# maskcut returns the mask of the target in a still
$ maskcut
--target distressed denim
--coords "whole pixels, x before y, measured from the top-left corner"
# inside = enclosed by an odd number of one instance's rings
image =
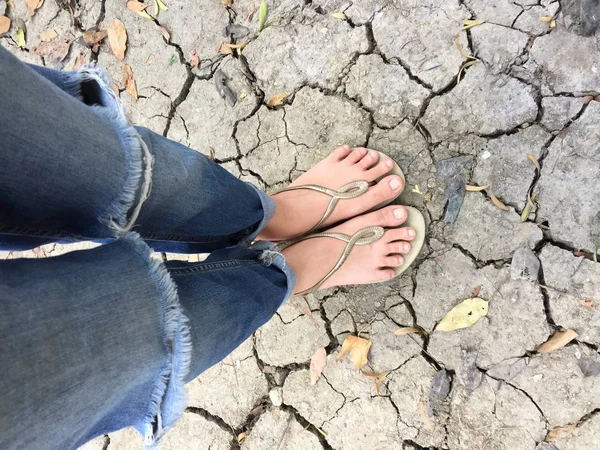
[[[92,66],[70,74],[25,65],[0,47],[0,219],[0,249],[28,249],[48,242],[94,240],[105,244],[91,250],[75,251],[55,258],[0,260],[0,449],[75,449],[94,437],[133,425],[150,449],[175,422],[186,405],[184,384],[222,359],[263,324],[292,293],[296,276],[269,242],[251,243],[274,214],[274,204],[266,194],[239,180],[201,154],[145,129],[130,126],[102,71]],[[205,261],[197,263],[162,262],[151,251],[211,253]]]

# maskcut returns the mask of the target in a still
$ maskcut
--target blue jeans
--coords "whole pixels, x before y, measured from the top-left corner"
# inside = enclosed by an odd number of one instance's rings
[[[149,448],[171,427],[186,406],[184,384],[222,359],[262,325],[293,292],[296,277],[270,242],[251,243],[274,214],[274,205],[266,194],[234,177],[201,154],[145,129],[130,127],[101,70],[90,67],[76,73],[63,73],[36,67],[27,67],[0,47],[0,217],[0,249],[25,249],[55,241],[97,240],[105,244],[97,248],[44,259],[0,260],[0,449],[75,449],[94,437],[134,425]],[[203,263],[163,262],[151,256],[151,249],[173,252],[211,253]]]

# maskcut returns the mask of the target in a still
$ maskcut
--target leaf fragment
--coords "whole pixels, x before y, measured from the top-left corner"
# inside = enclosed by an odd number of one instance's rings
[[[7,17],[3,15],[0,15],[0,35],[1,35],[9,31],[11,24],[11,20]]]
[[[125,86],[126,90],[134,99],[138,100],[138,95],[136,85],[131,67],[129,65],[125,64],[122,69],[122,82]]]
[[[394,335],[401,336],[416,333],[420,334],[427,335],[426,331],[420,328],[412,327],[403,327],[394,331]]]
[[[21,48],[25,48],[26,46],[26,42],[25,33],[24,29],[19,27],[16,31],[16,40],[17,46]]]
[[[327,356],[326,351],[324,347],[321,347],[316,350],[311,359],[310,364],[310,371],[311,385],[315,385],[318,380],[321,376],[323,370],[327,362]]]
[[[69,52],[71,46],[71,42],[67,40],[61,40],[57,41],[47,42],[42,42],[35,48],[30,50],[31,52],[43,57],[46,62],[51,65],[57,64],[63,61],[67,56]]]
[[[279,106],[283,104],[286,98],[290,96],[291,94],[287,92],[283,92],[274,95],[267,101],[266,105],[274,107],[275,106]]]
[[[265,0],[261,0],[261,2],[259,8],[259,17],[258,28],[258,32],[260,32],[264,29],[266,22],[266,21],[268,14],[268,5]]]
[[[28,13],[29,17],[32,17],[39,8],[43,5],[44,1],[45,0],[25,0],[25,3],[28,9]]]
[[[508,212],[509,208],[507,206],[496,197],[491,188],[487,190],[487,192],[490,197],[490,198],[494,205],[501,209]]]
[[[486,21],[479,19],[477,20],[465,20],[463,26],[462,28],[461,26],[461,30],[466,30],[475,26],[481,25],[482,24]]]
[[[219,47],[217,51],[218,51],[218,53],[225,55],[232,55],[234,52],[233,48],[227,43],[222,43]]]
[[[464,63],[460,69],[458,74],[457,77],[457,85],[461,81],[464,70],[465,69],[473,65],[479,61],[478,59],[473,59]]]
[[[459,51],[462,56],[471,59],[477,60],[478,59],[466,52],[460,43],[460,36],[455,34],[454,39],[454,43],[456,47]]]
[[[534,194],[532,197],[528,192],[527,198],[527,202],[521,214],[521,222],[525,222],[528,219],[532,209],[536,206],[534,202],[538,194]]]
[[[452,331],[473,326],[479,319],[487,315],[489,307],[488,301],[485,300],[479,297],[473,297],[463,301],[449,311],[436,327],[436,331]]]
[[[102,42],[107,36],[107,31],[103,30],[88,30],[83,33],[83,40],[87,47],[91,48],[93,52],[98,53],[99,47]]]
[[[490,186],[486,185],[484,186],[466,185],[465,188],[466,191],[473,192],[477,192],[482,191],[488,188]]]
[[[329,15],[332,17],[341,20],[346,20],[347,18],[347,16],[342,12],[334,12]]]
[[[576,423],[572,423],[565,426],[559,426],[554,428],[550,430],[546,436],[545,441],[551,442],[556,440],[567,436],[571,434],[576,427]]]
[[[221,1],[226,7],[231,8],[233,5],[233,0],[221,0]]]
[[[54,29],[48,28],[40,33],[40,40],[43,42],[48,42],[54,39],[58,36],[58,34]]]
[[[389,372],[376,373],[374,372],[367,372],[361,369],[361,373],[366,376],[372,378],[376,378],[376,390],[377,394],[379,394],[381,389],[382,384],[385,380],[386,378],[389,374]]]
[[[237,440],[238,444],[242,444],[243,442],[246,438],[247,437],[247,433],[246,432],[242,432],[237,436]]]
[[[170,38],[171,36],[169,32],[165,27],[161,26],[158,27],[160,32],[163,37],[167,42],[168,43],[170,42]]]
[[[191,50],[189,56],[190,64],[191,64],[193,68],[198,68],[198,67],[200,63],[200,59],[198,53],[197,54],[196,50]]]
[[[553,17],[551,16],[542,16],[538,19],[542,22],[547,23],[551,23],[553,19]]]
[[[114,54],[119,60],[123,61],[125,58],[125,54],[127,46],[127,33],[124,23],[117,19],[114,19],[108,27],[107,32],[109,43]]]
[[[169,8],[164,4],[162,0],[156,0],[161,11],[167,11]]]
[[[369,351],[371,347],[372,343],[371,341],[357,336],[348,335],[343,342],[341,350],[337,357],[337,360],[342,360],[348,353],[356,369],[360,369],[366,365]]]
[[[583,299],[581,300],[580,300],[579,304],[583,307],[591,309],[595,309],[596,307],[596,303],[591,299]]]
[[[541,170],[541,168],[538,159],[530,153],[527,153],[527,157],[534,165],[538,171],[539,173]]]
[[[135,0],[132,0],[127,2],[127,8],[136,13],[142,17],[150,20],[154,20],[153,19],[148,13],[146,9],[150,5],[143,3],[141,3]]]
[[[571,330],[566,330],[562,331],[559,331],[555,333],[543,344],[537,349],[537,353],[548,353],[563,347],[577,337],[578,335],[575,331]]]

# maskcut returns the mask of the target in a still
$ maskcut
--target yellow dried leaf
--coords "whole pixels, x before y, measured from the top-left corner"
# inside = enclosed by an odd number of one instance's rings
[[[247,433],[245,432],[241,432],[237,437],[238,444],[242,444],[245,439],[246,439],[247,435]]]
[[[343,358],[349,353],[352,361],[356,369],[361,369],[367,362],[368,353],[372,344],[370,340],[351,335],[348,335],[345,339],[339,354],[336,360],[340,360]]]
[[[422,194],[422,192],[420,190],[418,185],[415,185],[413,189],[412,190],[413,193]]]
[[[268,6],[265,0],[261,0],[259,7],[259,16],[258,31],[261,32],[264,28],[265,26],[268,13]]]
[[[548,340],[537,349],[537,353],[548,353],[563,347],[577,337],[578,335],[575,331],[571,330],[567,330],[554,333]]]
[[[334,12],[330,14],[331,17],[342,20],[346,20],[347,18],[347,16],[342,12]]]
[[[556,21],[554,18],[550,23],[550,28],[555,28],[556,26]]]
[[[50,28],[45,30],[40,33],[40,40],[43,42],[48,42],[54,39],[58,36],[58,33],[53,29]]]
[[[420,334],[427,335],[427,334],[423,329],[414,327],[402,327],[404,328],[400,328],[395,331],[394,332],[395,335],[400,336],[416,333]]]
[[[463,301],[450,310],[440,322],[436,328],[436,331],[450,331],[470,327],[476,323],[481,318],[487,315],[489,305],[487,301],[479,297],[473,297]]]
[[[122,71],[122,81],[125,86],[126,90],[133,98],[138,99],[138,95],[132,69],[129,65],[124,65]]]
[[[25,48],[26,46],[25,32],[23,28],[17,28],[16,33],[16,42],[17,46],[21,48]]]
[[[483,24],[486,21],[482,20],[465,20],[462,28],[460,29],[462,30],[466,30],[475,26]]]
[[[167,11],[168,9],[168,7],[164,4],[162,0],[156,0],[160,9],[160,10]]]
[[[153,0],[154,9],[153,13],[156,17],[159,13],[159,9],[160,11],[159,5],[157,0]]]
[[[527,157],[534,165],[538,171],[538,172],[541,171],[541,168],[538,160],[532,154],[528,153],[527,152]]]
[[[478,192],[486,189],[490,186],[486,185],[484,186],[466,185],[465,187],[466,191],[473,192]]]
[[[286,92],[284,92],[276,94],[269,99],[266,104],[273,107],[282,105],[287,97],[289,97],[290,93]]]
[[[233,1],[231,0],[221,0],[221,1],[226,7],[231,8],[233,5]]]
[[[1,35],[9,31],[11,24],[11,20],[7,17],[3,15],[0,15],[0,35]]]
[[[460,83],[464,69],[469,67],[473,65],[479,61],[480,60],[474,59],[473,59],[464,63],[460,69],[458,74],[457,77],[457,84]]]
[[[565,437],[571,434],[576,427],[575,423],[571,424],[564,426],[559,426],[554,428],[550,430],[546,436],[545,440],[551,442],[557,439]]]
[[[521,214],[521,222],[525,222],[529,217],[531,211],[535,206],[534,202],[537,195],[538,194],[534,194],[532,198],[528,192],[527,201],[527,202]]]
[[[493,204],[499,208],[505,211],[508,211],[509,209],[505,204],[498,199],[490,188],[488,191],[487,191]]]
[[[321,376],[323,370],[327,362],[327,356],[326,351],[324,347],[321,347],[316,350],[311,359],[310,364],[310,369],[311,385],[315,385],[318,380]]]
[[[552,16],[542,16],[538,19],[542,22],[547,23],[551,23],[553,19],[554,20]]]
[[[459,51],[462,56],[471,59],[478,59],[466,52],[460,43],[460,39],[459,35],[455,35],[454,38],[454,43],[456,47]]]
[[[120,20],[114,19],[111,23],[107,29],[107,33],[109,40],[110,46],[117,59],[124,61],[127,44],[127,34],[125,26]]]

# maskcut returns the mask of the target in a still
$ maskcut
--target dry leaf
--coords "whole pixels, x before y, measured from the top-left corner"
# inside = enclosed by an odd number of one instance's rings
[[[33,16],[34,15],[36,10],[40,8],[43,4],[45,0],[25,0],[26,6],[28,7],[29,17]]]
[[[265,0],[261,0],[259,7],[259,16],[258,31],[261,32],[264,28],[265,26],[268,13],[268,5]]]
[[[501,209],[505,211],[508,211],[509,209],[505,204],[498,199],[490,188],[487,192],[490,197],[490,198],[494,205]]]
[[[3,15],[0,15],[0,35],[1,35],[9,31],[11,24],[11,20],[7,17]]]
[[[150,5],[143,3],[141,3],[135,0],[132,0],[127,2],[127,8],[136,13],[142,17],[150,20],[154,20],[153,19],[145,10]]]
[[[481,318],[487,315],[489,306],[487,301],[479,297],[473,297],[463,301],[450,310],[440,322],[436,328],[436,331],[450,331],[470,327],[476,323]]]
[[[346,356],[346,354],[350,353],[350,357],[356,369],[361,369],[367,362],[368,355],[372,342],[366,339],[351,335],[348,335],[345,339],[337,359],[340,360]]]
[[[465,187],[466,191],[472,192],[476,192],[484,190],[488,188],[489,187],[488,185],[484,186],[478,186],[470,185],[466,185]]]
[[[168,9],[168,7],[164,4],[162,0],[154,0],[157,2],[160,9],[160,10],[167,11]]]
[[[553,19],[553,17],[551,16],[543,16],[539,18],[540,21],[546,23],[551,23]]]
[[[534,165],[538,171],[538,172],[541,171],[541,168],[538,160],[532,154],[528,153],[527,152],[527,157]]]
[[[403,327],[394,331],[394,334],[398,336],[402,336],[404,335],[416,333],[426,335],[428,334],[422,329],[414,327]]]
[[[460,43],[460,39],[459,35],[455,35],[454,38],[454,43],[456,47],[459,51],[462,56],[471,59],[477,60],[478,59],[466,52]]]
[[[267,102],[267,106],[278,106],[282,105],[287,97],[292,94],[287,92],[284,92],[273,95]]]
[[[475,288],[474,289],[471,295],[471,298],[474,298],[478,296],[481,290],[481,286],[480,285]]]
[[[170,42],[170,38],[171,36],[167,29],[162,26],[160,26],[158,27],[161,34],[167,42],[167,43]]]
[[[472,59],[463,64],[459,71],[458,75],[457,76],[457,84],[460,83],[464,69],[469,67],[473,65],[479,61],[479,60],[476,59]]]
[[[327,356],[326,351],[324,347],[321,347],[316,350],[311,359],[310,364],[310,369],[311,385],[315,385],[318,380],[321,376],[323,370],[327,362]]]
[[[114,19],[111,23],[107,29],[107,33],[109,40],[110,45],[113,52],[117,58],[122,61],[124,60],[127,46],[127,34],[125,26],[120,20]]]
[[[50,28],[45,30],[40,33],[40,40],[43,42],[48,42],[54,39],[58,36],[58,34],[54,29],[50,29]]]
[[[223,43],[219,46],[218,51],[218,53],[225,55],[232,55],[234,51],[230,44],[224,43]]]
[[[574,429],[576,428],[576,424],[568,424],[570,425],[556,427],[549,431],[546,436],[545,440],[550,442],[560,438],[565,437],[571,434]]]
[[[192,50],[189,55],[189,59],[192,66],[193,67],[197,69],[200,63],[200,60],[196,50]]]
[[[24,29],[19,27],[16,31],[16,42],[17,46],[21,48],[25,48],[26,46],[26,42],[25,33]]]
[[[556,26],[556,21],[554,18],[550,23],[550,28],[555,28]]]
[[[342,12],[334,12],[330,14],[331,17],[342,20],[346,20],[347,19],[346,15]]]
[[[66,40],[60,40],[62,41],[42,42],[35,48],[30,51],[44,58],[46,62],[52,65],[56,64],[63,61],[68,54],[72,43]]]
[[[246,432],[242,432],[237,436],[237,440],[238,444],[242,444],[243,442],[246,438],[247,437],[247,433]]]
[[[578,335],[575,331],[571,330],[567,330],[554,333],[548,340],[537,349],[537,353],[548,353],[563,347],[577,337]]]
[[[462,28],[460,29],[462,30],[466,30],[475,26],[483,24],[486,21],[482,20],[465,20]]]
[[[528,219],[532,209],[532,208],[536,207],[534,202],[537,196],[537,194],[534,194],[532,198],[528,192],[527,201],[527,202],[521,214],[521,222],[525,222]]]
[[[153,55],[151,52],[150,54],[148,54],[146,58],[144,60],[144,64],[147,64],[148,63],[150,59]]]
[[[107,32],[104,30],[88,30],[83,33],[83,40],[86,45],[91,48],[93,52],[98,53],[99,47],[102,42],[107,36]]]
[[[580,300],[579,304],[582,306],[586,308],[594,309],[596,308],[596,304],[593,300],[589,299],[582,299],[584,300]]]
[[[221,1],[226,7],[231,8],[233,5],[233,1],[231,0],[221,0]]]
[[[132,69],[129,65],[124,65],[122,69],[122,82],[125,86],[126,91],[134,98],[137,100],[138,99],[138,95]]]
[[[389,372],[376,373],[372,372],[367,372],[361,369],[361,373],[367,377],[376,378],[376,391],[378,395],[380,392],[381,386],[383,382],[386,378],[389,373]]]
[[[582,96],[582,100],[583,104],[587,104],[591,102],[594,98],[594,96],[588,95],[583,97]]]

